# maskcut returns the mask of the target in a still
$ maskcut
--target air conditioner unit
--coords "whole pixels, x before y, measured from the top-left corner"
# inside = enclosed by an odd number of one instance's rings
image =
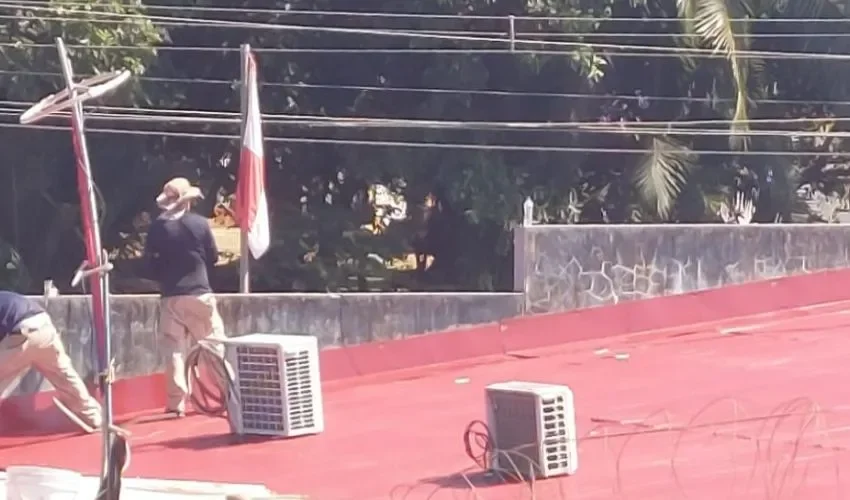
[[[574,408],[574,395],[568,386],[515,381],[491,384],[486,389],[487,418],[492,448],[490,469],[501,473],[540,478],[575,474],[578,464],[577,435]]]
[[[226,340],[225,355],[233,375],[235,396],[228,401],[228,414],[232,430],[238,434],[271,435],[287,437],[321,433],[324,429],[323,409],[320,378],[318,341],[315,337],[303,335],[250,334]]]

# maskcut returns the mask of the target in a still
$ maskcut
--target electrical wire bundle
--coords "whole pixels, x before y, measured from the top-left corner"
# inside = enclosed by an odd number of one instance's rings
[[[205,415],[213,417],[224,417],[227,412],[228,400],[238,401],[238,396],[233,375],[227,363],[222,356],[218,348],[209,341],[199,341],[189,352],[185,361],[185,375],[189,388],[189,396],[194,408]],[[204,373],[210,375],[205,378]]]
[[[686,33],[597,33],[589,29],[568,34],[540,31],[538,27],[521,25],[519,30],[493,31],[492,21],[511,21],[539,23],[543,21],[576,22],[636,23],[634,18],[598,18],[591,16],[495,16],[391,12],[285,11],[285,22],[254,22],[241,19],[254,14],[273,14],[276,18],[284,13],[281,9],[159,5],[148,2],[143,9],[151,15],[117,13],[90,8],[89,2],[63,2],[68,17],[53,17],[57,9],[47,0],[34,0],[23,6],[18,2],[0,1],[0,19],[16,19],[18,9],[26,8],[33,13],[34,19],[79,21],[70,14],[85,7],[86,22],[116,25],[135,19],[147,20],[158,25],[202,28],[267,30],[280,32],[319,33],[357,35],[374,39],[463,43],[466,48],[326,48],[255,47],[254,51],[260,53],[372,54],[379,52],[432,54],[436,51],[457,54],[488,53],[566,53],[579,47],[591,47],[620,56],[677,58],[685,54],[696,57],[723,58],[728,56],[709,48],[637,44],[597,43],[592,40],[552,40],[551,37],[683,37]],[[563,132],[566,127],[573,132],[596,134],[667,134],[667,122],[648,129],[645,124],[571,124],[431,121],[400,118],[392,119],[337,117],[266,115],[268,121],[277,125],[304,128],[328,127],[363,128],[391,128],[512,130],[519,129],[547,132]],[[647,154],[648,148],[589,148],[502,144],[489,144],[312,137],[272,137],[265,138],[271,142],[412,148],[595,153]],[[389,93],[429,93],[513,96],[524,99],[532,97],[557,97],[583,99],[623,99],[643,102],[700,101],[701,97],[679,96],[610,95],[515,92],[505,90],[371,87],[306,83],[263,82],[264,86],[347,91],[353,90]],[[212,123],[238,125],[238,113],[227,111],[112,108],[109,112],[93,114],[92,119],[110,122]],[[842,37],[848,35],[832,28],[846,24],[847,19],[795,18],[733,19],[729,21],[776,25],[818,24],[825,27],[819,32],[748,33],[747,38],[781,38]],[[759,130],[740,132],[716,129],[706,130],[705,125],[729,125],[731,120],[691,122],[694,127],[685,130],[676,122],[674,135],[758,135],[795,138],[806,137],[844,137],[848,133],[798,130]],[[191,132],[182,127],[177,130],[140,130],[138,126],[88,128],[91,133],[172,136],[231,140],[236,134]],[[776,51],[737,51],[738,58],[850,61],[850,54]],[[825,152],[779,150],[757,151],[695,150],[694,153],[725,155],[820,156]],[[392,26],[393,19],[446,23],[452,21],[464,23],[463,27],[432,29],[400,29]],[[216,53],[239,51],[237,47],[164,45],[155,47],[157,51],[200,52]],[[138,76],[139,81],[231,85],[234,81]],[[814,104],[848,105],[848,101],[817,101],[757,99],[754,104]],[[140,47],[115,45],[102,46],[79,45],[68,47],[77,50],[135,50]],[[352,27],[344,24],[353,18],[376,20],[380,27]],[[778,118],[769,120],[773,124],[812,125],[818,119],[792,120]],[[52,43],[0,44],[25,49],[53,49]],[[669,23],[684,18],[641,18],[640,23]],[[467,25],[474,21],[487,22],[489,31],[476,31]],[[23,75],[37,73],[4,69],[0,74]],[[48,125],[27,127],[44,130],[65,129]],[[17,109],[4,109],[0,115],[16,115]],[[3,128],[17,127],[21,124],[0,123]],[[735,99],[712,99],[733,103]],[[334,25],[325,25],[328,19],[334,19]],[[39,73],[42,77],[59,74]]]
[[[489,428],[486,423],[480,420],[473,420],[467,426],[463,434],[463,440],[466,455],[477,465],[484,470],[489,469],[493,451],[493,442]]]

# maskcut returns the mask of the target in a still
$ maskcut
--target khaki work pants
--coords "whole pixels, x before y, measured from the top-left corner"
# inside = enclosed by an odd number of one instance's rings
[[[218,312],[215,298],[211,293],[198,296],[187,296],[165,297],[161,299],[160,310],[160,330],[163,335],[166,358],[166,371],[167,411],[185,412],[185,401],[188,394],[187,380],[185,374],[185,359],[189,341],[213,341],[212,345],[223,358],[224,351],[223,344],[216,342],[225,339],[223,322]]]
[[[0,341],[0,400],[8,397],[25,371],[33,367],[42,374],[53,386],[58,394],[57,399],[87,424],[96,428],[101,427],[102,417],[100,405],[91,395],[75,369],[63,346],[61,338],[47,313],[42,313],[26,319],[18,327],[22,334],[8,335]]]

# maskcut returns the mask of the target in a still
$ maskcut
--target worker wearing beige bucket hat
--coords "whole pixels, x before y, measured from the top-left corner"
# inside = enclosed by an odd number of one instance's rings
[[[193,201],[203,198],[203,194],[199,188],[191,184],[186,178],[181,177],[177,177],[168,181],[163,187],[161,193],[157,196],[156,201],[158,207],[164,211],[169,213],[188,209]]]
[[[225,338],[223,325],[210,284],[209,276],[218,258],[218,251],[207,219],[191,211],[192,202],[203,197],[201,190],[180,176],[167,182],[155,201],[163,213],[150,225],[144,251],[149,278],[158,283],[161,295],[159,328],[164,340],[166,363],[167,412],[181,416],[185,414],[185,403],[188,392],[185,370],[186,349],[188,341],[213,341],[220,355],[224,353],[220,343],[214,342]]]

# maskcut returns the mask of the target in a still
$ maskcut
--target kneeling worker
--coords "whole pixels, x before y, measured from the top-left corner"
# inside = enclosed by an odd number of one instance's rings
[[[7,291],[0,291],[0,399],[6,397],[10,387],[20,373],[32,367],[39,371],[54,387],[57,392],[57,399],[89,426],[99,428],[102,423],[101,406],[91,395],[73,366],[65,350],[60,336],[44,308],[36,302],[22,295]]]

